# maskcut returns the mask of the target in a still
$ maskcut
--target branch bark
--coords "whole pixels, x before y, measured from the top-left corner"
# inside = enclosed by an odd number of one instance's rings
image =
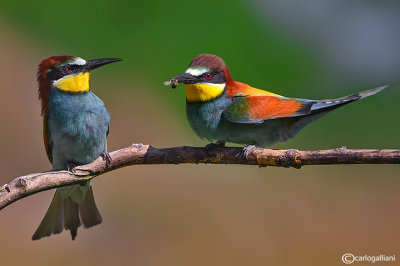
[[[9,183],[0,187],[0,210],[12,203],[20,199],[38,192],[64,186],[83,183],[95,177],[110,171],[130,165],[147,164],[176,164],[187,163],[196,164],[201,163],[208,164],[234,164],[257,165],[261,167],[270,166],[292,167],[299,168],[304,165],[352,164],[400,164],[400,150],[360,150],[348,149],[344,147],[336,149],[311,151],[301,151],[292,149],[284,150],[279,150],[255,148],[250,151],[246,159],[238,155],[242,150],[242,148],[232,147],[191,147],[187,146],[157,149],[149,145],[133,144],[132,146],[110,153],[112,160],[108,168],[101,157],[89,164],[76,167],[74,172],[64,171],[51,171],[27,175],[16,178]]]

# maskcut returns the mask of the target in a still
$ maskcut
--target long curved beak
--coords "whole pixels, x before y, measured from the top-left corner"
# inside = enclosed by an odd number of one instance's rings
[[[90,71],[101,66],[103,66],[107,64],[115,62],[122,61],[122,58],[100,58],[98,59],[88,60],[85,66],[85,71]]]

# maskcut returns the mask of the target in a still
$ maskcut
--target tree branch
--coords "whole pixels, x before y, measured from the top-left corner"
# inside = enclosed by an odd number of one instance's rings
[[[38,192],[64,186],[83,183],[97,176],[105,173],[128,165],[147,164],[174,164],[189,163],[196,164],[200,163],[221,164],[236,164],[257,165],[261,167],[268,166],[278,166],[299,168],[304,165],[350,164],[400,164],[400,150],[352,150],[345,147],[328,150],[306,151],[300,151],[292,149],[284,150],[278,150],[255,148],[250,151],[247,159],[237,155],[242,151],[242,148],[232,147],[191,147],[187,146],[157,149],[149,145],[135,144],[131,146],[111,153],[110,154],[112,161],[107,168],[104,161],[100,158],[89,164],[76,167],[75,172],[61,171],[52,171],[32,174],[15,178],[11,182],[0,187],[0,210],[12,203],[22,198]]]

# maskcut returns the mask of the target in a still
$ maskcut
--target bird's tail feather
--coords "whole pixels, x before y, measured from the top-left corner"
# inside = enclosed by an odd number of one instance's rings
[[[291,125],[290,130],[287,134],[285,140],[294,136],[303,128],[307,125],[316,120],[320,118],[329,112],[337,108],[352,102],[375,94],[381,91],[388,86],[383,86],[374,89],[368,90],[336,99],[330,99],[315,101],[313,101],[309,114],[303,116],[291,117],[288,123]]]
[[[103,221],[95,203],[93,194],[92,187],[90,186],[83,202],[79,204],[74,201],[69,197],[65,199],[61,198],[61,193],[57,190],[49,207],[42,221],[32,237],[32,240],[36,240],[46,236],[50,236],[52,234],[56,234],[61,233],[63,229],[70,230],[72,239],[74,240],[77,234],[78,227],[82,224],[86,228],[99,224]]]
[[[354,94],[335,99],[330,99],[320,100],[313,104],[311,108],[311,114],[316,114],[332,110],[349,103],[358,100],[368,97],[377,93],[388,87],[387,85],[376,88],[368,90]]]
[[[74,240],[77,234],[77,230],[80,225],[81,225],[79,217],[79,205],[70,198],[68,198],[64,200],[64,227],[66,230],[70,230],[72,240]]]
[[[102,221],[102,217],[99,212],[95,203],[92,187],[90,186],[88,191],[86,194],[84,202],[80,205],[79,212],[82,223],[85,228],[89,228],[90,227],[101,223]]]

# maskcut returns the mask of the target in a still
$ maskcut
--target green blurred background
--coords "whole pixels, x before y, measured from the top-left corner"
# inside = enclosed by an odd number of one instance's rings
[[[174,0],[168,1],[2,1],[0,6],[0,114],[2,122],[0,164],[0,180],[2,184],[18,176],[50,169],[42,142],[42,122],[35,78],[37,65],[42,59],[54,55],[74,55],[89,59],[104,57],[122,57],[125,61],[93,71],[90,88],[106,103],[112,118],[108,150],[115,150],[136,143],[144,143],[159,147],[186,145],[206,145],[190,129],[185,116],[185,91],[181,86],[174,90],[162,85],[163,81],[184,71],[192,58],[199,53],[212,53],[221,56],[227,63],[234,78],[253,86],[289,96],[316,99],[337,97],[386,84],[392,85],[380,94],[337,110],[306,128],[293,139],[277,148],[324,149],[345,146],[349,148],[399,148],[400,52],[400,5],[396,2],[312,0],[295,1],[210,1],[194,2]],[[347,252],[360,255],[397,254],[400,236],[400,184],[399,165],[308,166],[300,170],[266,167],[207,165],[130,166],[96,178],[93,182],[97,204],[104,219],[102,224],[88,230],[80,229],[76,240],[71,242],[69,232],[32,242],[30,238],[46,211],[54,192],[49,191],[37,194],[17,202],[2,210],[0,216],[0,252],[2,265],[107,265],[112,264],[125,265],[341,265],[341,255]]]

